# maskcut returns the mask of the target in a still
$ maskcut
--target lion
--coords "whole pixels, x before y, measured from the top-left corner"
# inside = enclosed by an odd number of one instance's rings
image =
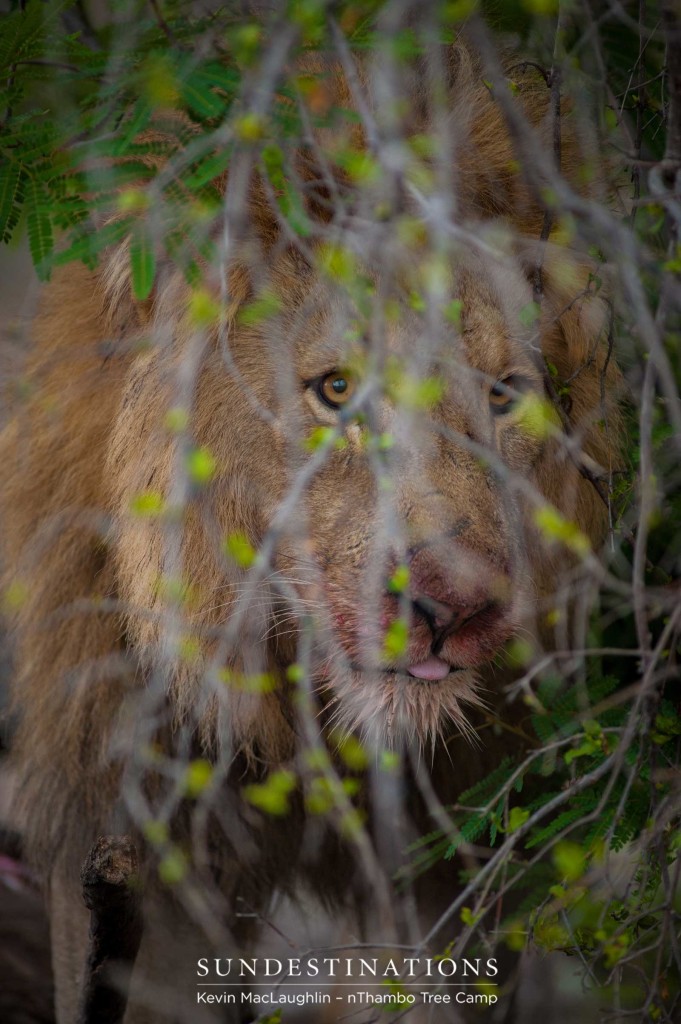
[[[88,918],[79,897],[79,867],[97,835],[133,831],[144,854],[145,927],[125,1021],[214,1020],[215,1009],[187,1005],[197,959],[214,949],[247,950],[274,891],[293,892],[303,883],[328,905],[363,904],[381,936],[401,935],[387,880],[400,867],[405,841],[430,819],[422,806],[403,830],[388,796],[342,790],[323,814],[310,798],[330,790],[348,737],[357,738],[367,781],[391,750],[408,807],[423,804],[414,781],[421,749],[436,796],[445,803],[500,759],[508,744],[500,701],[513,672],[498,655],[518,635],[547,643],[570,586],[579,587],[581,559],[594,558],[608,531],[608,507],[599,484],[617,462],[619,373],[609,348],[609,306],[595,286],[591,260],[542,235],[546,211],[518,170],[513,136],[476,60],[459,44],[448,51],[447,103],[456,129],[454,243],[433,263],[435,225],[409,187],[361,233],[382,185],[370,182],[349,227],[333,221],[327,180],[307,210],[320,232],[299,246],[273,212],[273,199],[252,167],[245,216],[233,238],[225,274],[207,264],[200,297],[169,259],[162,260],[153,293],[142,303],[132,297],[127,241],[105,254],[96,269],[69,265],[44,290],[22,391],[2,440],[3,559],[15,599],[15,702],[21,717],[15,747],[22,829],[48,889],[59,1024],[75,1021],[86,955]],[[531,72],[522,76],[515,101],[541,139],[552,138],[546,90]],[[429,116],[423,96],[414,85],[413,128]],[[565,130],[563,170],[580,162]],[[346,107],[354,102],[342,71],[334,79]],[[542,508],[570,530],[547,534]],[[354,181],[338,169],[335,186],[351,197]],[[315,179],[314,154],[304,153],[307,181]]]

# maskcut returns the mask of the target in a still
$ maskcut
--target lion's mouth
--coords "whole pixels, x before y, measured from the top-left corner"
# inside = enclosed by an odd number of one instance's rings
[[[464,670],[450,664],[433,654],[420,662],[408,665],[403,668],[382,668],[382,672],[391,676],[398,675],[403,677],[408,681],[435,683],[444,681],[450,675]]]
[[[451,665],[433,655],[423,661],[415,664],[399,668],[397,667],[369,666],[365,664],[351,663],[351,669],[360,672],[373,672],[392,677],[398,676],[409,682],[421,682],[434,683],[443,682],[451,675],[467,671],[466,669]]]
[[[436,684],[444,682],[453,675],[474,669],[487,662],[509,638],[513,631],[512,622],[500,605],[490,603],[479,613],[462,622],[456,632],[451,635],[433,638],[422,631],[414,635],[407,654],[398,664],[388,665],[378,662],[373,652],[351,661],[351,667],[356,671],[374,673],[392,678],[399,677],[406,683],[421,683]]]
[[[457,671],[452,666],[435,654],[432,654],[420,663],[409,665],[407,668],[408,675],[418,680],[429,682],[439,682],[446,678],[453,671]]]

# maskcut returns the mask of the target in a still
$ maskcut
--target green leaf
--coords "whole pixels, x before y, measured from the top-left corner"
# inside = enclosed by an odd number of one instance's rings
[[[160,846],[164,844],[168,841],[169,834],[168,827],[165,822],[149,819],[144,823],[143,832],[147,840],[154,846]]]
[[[303,666],[297,663],[290,664],[286,671],[286,677],[289,682],[295,685],[301,684],[305,678],[305,671]]]
[[[475,841],[484,831],[487,825],[488,820],[486,816],[480,815],[474,815],[462,824],[460,830],[460,834],[452,840],[444,854],[444,859],[448,860],[453,857],[461,843],[465,842],[469,843]]]
[[[210,482],[215,474],[217,466],[215,458],[207,447],[201,447],[195,449],[188,454],[186,461],[188,474],[193,482],[198,485],[204,485]]]
[[[148,298],[153,287],[156,269],[156,259],[154,247],[148,224],[145,220],[139,220],[136,225],[131,237],[130,254],[133,295],[139,301],[143,301]]]
[[[461,908],[460,914],[460,918],[463,924],[467,926],[474,926],[480,919],[481,914],[475,915],[470,907],[466,906]]]
[[[0,35],[0,68],[7,68],[16,62],[39,58],[44,53],[46,32],[49,22],[57,19],[65,9],[73,5],[73,0],[58,0],[58,2],[46,3],[41,0],[30,0],[23,8],[19,8],[8,15],[3,15],[3,29]]]
[[[548,541],[559,541],[572,550],[579,556],[584,557],[590,553],[591,549],[590,541],[581,531],[575,523],[564,518],[560,512],[551,505],[546,504],[534,509],[534,521]]]
[[[399,618],[392,621],[387,629],[384,641],[383,650],[384,656],[388,661],[392,661],[401,657],[406,653],[408,641],[408,635],[409,631],[408,624],[404,619]]]
[[[24,170],[22,165],[16,161],[6,159],[0,166],[0,240],[8,242],[19,218],[23,199],[23,187]]]
[[[238,322],[246,326],[255,326],[274,316],[281,310],[282,306],[280,298],[272,292],[264,291],[252,302],[242,307],[238,315]]]
[[[238,565],[243,568],[248,568],[253,565],[256,558],[256,552],[245,534],[239,531],[230,534],[226,539],[224,547],[226,554]]]
[[[192,190],[197,190],[213,181],[226,171],[232,158],[232,147],[228,145],[219,151],[199,161],[189,173],[183,179],[186,186]]]
[[[537,831],[533,831],[531,837],[526,842],[525,846],[529,849],[545,843],[564,828],[584,815],[588,812],[585,807],[581,802],[578,806],[569,809],[556,816],[550,824]]]
[[[531,327],[536,323],[540,316],[541,312],[540,306],[536,302],[531,301],[520,310],[519,319],[522,325],[526,327]]]
[[[30,249],[36,272],[41,281],[49,279],[50,267],[48,261],[52,253],[54,244],[51,220],[48,211],[47,203],[42,184],[31,177],[26,185],[27,229]]]
[[[503,758],[499,765],[481,780],[459,796],[459,803],[463,805],[472,805],[486,803],[501,789],[503,785],[513,772],[515,765],[513,760],[508,756]]]
[[[153,109],[145,98],[140,98],[132,113],[126,119],[123,125],[124,131],[114,142],[114,155],[124,155],[130,152],[131,143],[146,127],[153,113]]]
[[[185,794],[192,798],[198,797],[210,785],[213,774],[213,768],[209,761],[203,758],[191,761],[187,767],[183,784]]]
[[[586,853],[582,846],[570,841],[562,841],[555,846],[553,853],[553,861],[560,877],[565,879],[569,882],[575,882],[583,876],[586,868]]]
[[[192,112],[199,117],[211,119],[219,116],[226,107],[226,102],[202,82],[198,81],[193,76],[182,84],[181,94],[183,99]]]
[[[161,881],[170,886],[179,884],[186,876],[188,869],[188,864],[186,856],[180,848],[175,846],[171,846],[161,859],[158,866],[158,871]]]
[[[134,496],[130,504],[130,509],[133,514],[140,517],[156,517],[162,514],[164,510],[165,504],[163,496],[160,492],[152,490],[147,490],[138,493]]]
[[[578,747],[568,750],[564,756],[565,764],[568,765],[575,759],[586,756],[590,756],[600,751],[601,748],[599,744],[588,738],[586,738]]]
[[[282,816],[288,813],[290,809],[289,796],[296,786],[296,777],[292,772],[285,770],[272,772],[263,783],[249,785],[243,788],[242,792],[245,799],[254,806],[272,816]]]
[[[350,770],[359,772],[364,770],[368,764],[368,755],[366,750],[362,743],[353,735],[349,734],[343,738],[338,747],[338,752],[341,758]]]
[[[402,594],[406,589],[409,583],[410,576],[409,569],[406,565],[398,565],[390,579],[388,584],[388,588],[391,593],[398,594]]]
[[[516,806],[511,809],[509,816],[507,831],[511,833],[518,830],[530,817],[530,810]]]
[[[271,693],[277,688],[278,682],[277,677],[269,673],[246,673],[233,669],[227,668],[219,671],[220,680],[228,687],[248,693]]]
[[[261,156],[262,161],[277,197],[277,202],[282,213],[293,229],[299,234],[304,237],[310,234],[311,226],[299,194],[291,185],[291,175],[286,167],[283,153],[279,146],[271,143],[264,147]]]
[[[306,450],[313,452],[334,442],[334,439],[339,440],[336,436],[336,432],[333,427],[325,426],[320,426],[314,428],[304,442],[304,446]]]
[[[76,230],[74,240],[70,246],[54,254],[51,261],[52,266],[59,266],[78,259],[89,265],[94,265],[100,252],[106,248],[119,242],[129,233],[132,222],[132,218],[126,218],[108,223],[96,232],[84,232],[83,226],[79,226]]]
[[[227,108],[238,81],[238,75],[229,69],[216,63],[212,63],[195,69],[190,72],[181,84],[180,88],[181,96],[191,111],[200,117],[210,119],[220,116]]]

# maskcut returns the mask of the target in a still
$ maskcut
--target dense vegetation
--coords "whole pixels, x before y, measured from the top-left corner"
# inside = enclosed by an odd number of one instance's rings
[[[681,1007],[679,757],[681,750],[681,696],[678,685],[681,420],[679,342],[681,303],[681,22],[676,4],[601,0],[500,0],[479,8],[475,0],[435,3],[414,19],[407,3],[302,0],[255,17],[230,4],[209,11],[177,2],[122,0],[103,10],[87,3],[27,0],[0,20],[0,236],[12,247],[27,237],[36,271],[43,280],[70,260],[95,266],[104,250],[128,237],[134,296],[142,303],[152,294],[160,257],[181,267],[194,290],[197,319],[215,316],[200,268],[222,258],[215,231],[225,211],[218,183],[236,160],[259,171],[287,232],[304,246],[317,240],[296,158],[299,143],[333,116],[320,74],[295,71],[294,54],[331,51],[344,62],[357,52],[387,52],[398,66],[465,29],[482,54],[493,90],[500,45],[520,52],[564,109],[577,110],[592,152],[579,171],[586,190],[580,194],[557,170],[550,187],[541,184],[548,233],[563,232],[600,264],[589,285],[609,296],[612,341],[626,376],[627,465],[598,482],[610,510],[611,535],[602,565],[570,524],[548,514],[543,523],[547,538],[578,551],[588,570],[588,599],[571,649],[540,655],[520,641],[504,654],[519,667],[508,701],[528,705],[532,731],[523,737],[528,754],[500,762],[498,769],[440,813],[431,831],[410,851],[413,873],[444,857],[462,872],[462,893],[443,913],[457,923],[451,956],[502,945],[564,951],[580,964],[585,985],[596,990],[606,1019],[674,1021]],[[322,815],[351,801],[366,758],[359,744],[348,743],[343,787],[321,774],[309,800]],[[327,155],[355,189],[370,188],[383,172],[381,150],[363,151],[348,144]],[[278,773],[245,796],[274,815],[284,813],[296,778]],[[409,137],[412,182],[427,193],[433,137]],[[364,296],[349,252],[338,246],[324,256],[361,306]],[[195,484],[211,478],[210,452],[196,450],[187,464]],[[210,766],[198,761],[188,767],[192,794],[208,784]],[[169,883],[182,873],[182,858],[168,845],[162,865]],[[229,551],[245,566],[255,555],[241,537],[232,537]],[[159,496],[140,494],[139,515],[159,514]],[[517,171],[533,178],[526,148],[519,146]],[[271,312],[265,295],[247,313],[265,319]],[[555,380],[556,399],[569,395],[570,382]],[[322,432],[311,445],[334,444],[333,432]],[[393,26],[391,34],[375,29],[381,17]],[[21,593],[7,592],[5,603],[21,600]],[[161,847],[168,837],[149,828]],[[348,125],[364,115],[347,110]]]

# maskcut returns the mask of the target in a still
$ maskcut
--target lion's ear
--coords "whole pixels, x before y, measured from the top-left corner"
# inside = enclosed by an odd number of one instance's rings
[[[623,378],[612,354],[613,332],[613,308],[607,297],[607,276],[605,271],[583,257],[550,247],[546,251],[542,267],[542,347],[547,373],[582,449],[604,467],[618,459],[621,431],[621,415],[617,407],[623,388]]]
[[[113,336],[129,336],[146,329],[150,324],[153,315],[159,275],[163,268],[157,265],[155,282],[149,295],[143,301],[135,298],[132,279],[130,247],[129,237],[114,248],[108,250],[98,266],[97,273],[104,307],[103,312]]]
[[[187,321],[185,314],[190,310],[196,291],[181,268],[165,255],[160,244],[157,254],[154,284],[148,296],[142,301],[135,297],[132,277],[130,243],[129,237],[107,253],[101,262],[97,272],[104,317],[112,337],[132,339],[146,335],[156,327],[173,324],[173,334],[178,325],[193,323],[192,316]],[[229,300],[223,312],[227,321],[231,321],[241,307],[252,299],[256,293],[254,268],[263,263],[264,241],[258,236],[239,247],[239,258],[227,266],[227,291]],[[220,304],[222,274],[221,269],[205,263],[202,268],[200,291],[212,295],[214,303]],[[302,258],[294,254],[300,277],[304,276],[300,270]]]
[[[611,305],[607,298],[605,274],[593,261],[558,247],[548,246],[538,268],[533,266],[530,272],[533,285],[539,281],[541,292],[544,355],[557,369],[556,376],[566,382],[590,370],[603,370],[609,352],[611,331]]]

